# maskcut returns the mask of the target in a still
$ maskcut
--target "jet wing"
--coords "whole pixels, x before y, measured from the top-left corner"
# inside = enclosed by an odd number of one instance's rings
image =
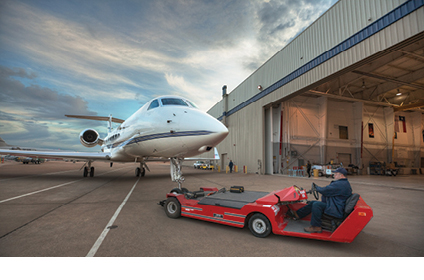
[[[66,159],[85,160],[99,160],[110,161],[110,154],[101,152],[97,153],[93,152],[72,152],[50,151],[34,151],[16,150],[0,149],[0,154],[19,156],[37,157],[44,158]]]

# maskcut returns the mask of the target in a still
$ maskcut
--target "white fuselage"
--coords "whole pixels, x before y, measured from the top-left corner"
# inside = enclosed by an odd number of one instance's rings
[[[183,158],[196,156],[209,150],[223,140],[228,134],[228,129],[218,120],[196,108],[187,100],[173,96],[163,96],[153,100],[146,104],[142,107],[118,127],[109,133],[102,146],[102,151],[111,153],[111,161],[141,161],[145,158],[151,157],[176,158]],[[177,100],[183,100],[185,105],[181,105],[171,104]]]

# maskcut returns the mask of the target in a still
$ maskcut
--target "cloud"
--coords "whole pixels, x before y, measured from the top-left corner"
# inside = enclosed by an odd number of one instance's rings
[[[88,103],[78,96],[77,97],[61,94],[54,90],[36,85],[25,86],[23,83],[10,77],[16,76],[18,72],[20,77],[37,77],[34,73],[28,74],[24,69],[14,70],[4,67],[0,67],[0,104],[8,104],[1,109],[7,113],[19,114],[23,116],[29,115],[33,118],[56,119],[65,119],[64,114],[71,112],[75,114],[93,115],[96,114],[88,109]]]
[[[37,77],[37,74],[33,73],[35,72],[29,73],[27,73],[25,69],[21,68],[17,68],[11,69],[0,65],[0,77],[10,77],[14,76],[22,78],[33,79]]]
[[[78,97],[61,94],[54,90],[36,85],[25,86],[22,82],[15,79],[13,77],[25,78],[31,80],[38,76],[33,72],[29,73],[24,69],[12,69],[2,66],[0,69],[0,124],[2,128],[2,137],[6,140],[10,139],[10,144],[15,145],[33,147],[62,147],[66,146],[75,148],[78,133],[64,122],[59,122],[66,119],[66,123],[73,123],[63,115],[67,114],[96,115],[93,111],[89,110],[87,102],[80,97]],[[67,125],[67,129],[62,129]]]
[[[140,87],[140,82],[134,79],[128,79],[122,69],[131,70],[141,69],[162,72],[166,67],[164,62],[173,59],[152,50],[146,50],[132,45],[126,36],[99,24],[93,28],[86,24],[75,21],[60,18],[24,4],[9,5],[9,13],[3,13],[1,22],[4,23],[2,38],[5,44],[31,59],[35,63],[47,69],[51,69],[70,80],[77,80],[81,83],[100,84],[111,86],[121,85],[135,87]],[[94,30],[101,31],[93,37]]]
[[[199,108],[204,109],[205,105],[208,106],[208,104],[205,104],[205,100],[210,93],[202,88],[200,88],[186,81],[184,77],[171,74],[165,74],[165,78],[168,83],[171,87],[175,89],[175,91],[173,94],[182,96],[187,98],[195,103]]]
[[[257,3],[257,10],[256,17],[258,29],[257,37],[259,42],[267,42],[262,49],[263,53],[270,57],[286,45],[296,36],[312,23],[337,0],[291,0],[283,1],[271,0]]]

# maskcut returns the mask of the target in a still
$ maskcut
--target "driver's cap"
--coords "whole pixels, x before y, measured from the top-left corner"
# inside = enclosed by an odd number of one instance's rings
[[[337,168],[334,172],[335,173],[340,173],[344,175],[345,177],[347,174],[347,173],[346,169],[345,169],[341,167]]]

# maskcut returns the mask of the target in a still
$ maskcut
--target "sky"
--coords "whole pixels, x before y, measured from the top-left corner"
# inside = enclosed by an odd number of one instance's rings
[[[160,95],[178,95],[195,102],[202,111],[206,111],[221,100],[222,85],[227,85],[229,93],[312,23],[334,4],[336,0],[156,0],[85,1],[39,0],[35,1],[1,0],[0,5],[0,136],[9,144],[23,147],[46,148],[79,151],[98,151],[100,147],[88,149],[80,144],[79,133],[86,128],[95,128],[103,138],[107,132],[107,122],[65,118],[64,114],[107,116],[111,114],[116,118],[126,119],[148,101]]]

